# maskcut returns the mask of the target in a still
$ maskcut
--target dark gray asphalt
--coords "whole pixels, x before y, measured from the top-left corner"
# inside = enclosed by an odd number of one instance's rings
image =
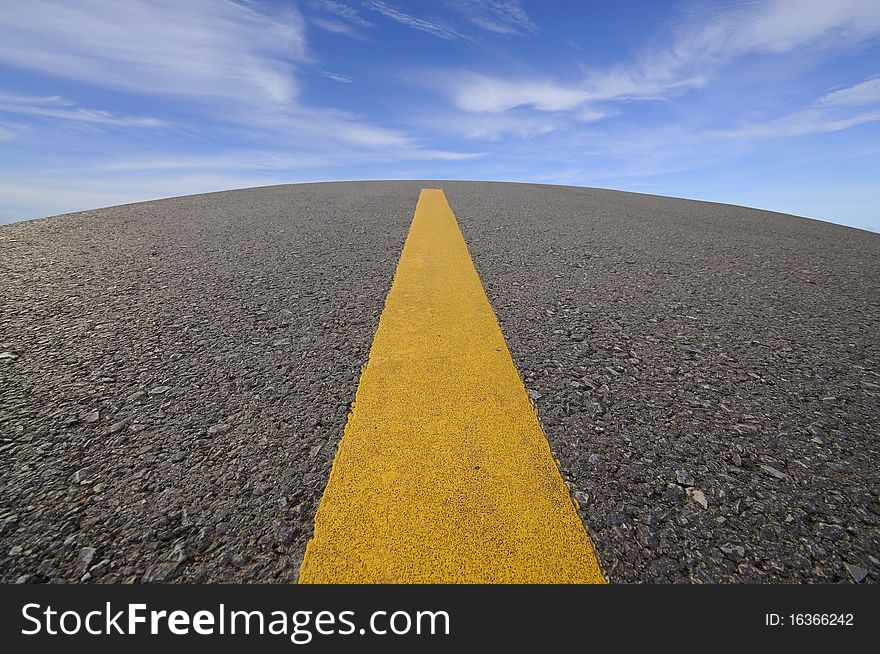
[[[455,186],[448,193],[526,386],[538,393],[536,403],[550,441],[574,490],[607,571],[615,581],[742,581],[746,582],[847,581],[867,573],[872,581],[880,581],[880,443],[880,235],[798,218],[737,207],[599,190],[509,185]]]
[[[120,207],[0,227],[0,352],[11,352],[19,358],[0,362],[0,430],[6,440],[0,482],[1,578],[74,582],[87,572],[95,581],[294,581],[317,506],[411,219],[419,188],[380,183],[281,187],[189,197]]]
[[[880,581],[880,473],[877,438],[880,431],[880,235],[751,209],[589,189],[461,182],[369,182],[271,187],[129,205],[0,227],[0,578],[4,581],[293,581],[395,266],[421,187],[445,188],[518,365],[612,581]]]

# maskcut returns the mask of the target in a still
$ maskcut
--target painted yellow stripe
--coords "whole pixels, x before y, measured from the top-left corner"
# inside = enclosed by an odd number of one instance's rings
[[[424,189],[421,195],[348,421],[315,520],[315,537],[308,543],[299,578],[306,583],[341,583],[604,582],[595,552],[552,457],[550,448],[516,369],[443,190]]]

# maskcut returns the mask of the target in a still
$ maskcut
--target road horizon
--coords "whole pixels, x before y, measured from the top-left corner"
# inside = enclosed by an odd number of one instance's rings
[[[450,182],[498,184],[511,184],[544,187],[544,186],[607,191],[712,204],[716,204],[755,210],[836,225],[873,233],[880,233],[880,227],[873,229],[869,227],[841,222],[830,219],[797,214],[775,209],[710,199],[653,193],[608,187],[542,182],[518,181],[498,179],[462,179],[372,178],[356,179],[313,180],[308,181],[286,182],[255,186],[228,188],[175,195],[138,199],[111,205],[82,208],[52,214],[18,218],[11,216],[0,216],[0,225],[13,224],[26,221],[59,217],[79,213],[133,204],[137,204],[193,196],[198,196],[285,186],[379,182],[390,182],[437,183]]]

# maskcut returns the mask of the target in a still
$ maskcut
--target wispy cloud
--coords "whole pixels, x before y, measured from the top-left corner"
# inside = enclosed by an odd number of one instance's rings
[[[782,53],[805,47],[846,46],[880,35],[880,3],[875,0],[772,0],[764,3],[751,3],[712,14],[693,13],[682,17],[669,38],[647,49],[631,63],[615,65],[605,69],[590,69],[576,82],[563,83],[548,79],[504,79],[480,74],[460,75],[457,82],[451,85],[452,99],[458,107],[467,111],[503,112],[519,106],[529,106],[542,111],[571,111],[586,103],[663,99],[706,85],[727,62],[738,56]],[[871,92],[872,87],[858,92]]]
[[[457,11],[473,24],[484,30],[498,34],[507,35],[521,35],[538,33],[539,29],[528,15],[521,3],[516,0],[447,0],[447,5],[452,9]]]
[[[416,16],[382,0],[365,0],[364,7],[408,27],[425,32],[446,40],[460,39],[470,41],[476,40],[473,35],[475,27],[479,31],[506,36],[520,36],[539,33],[539,29],[532,20],[518,0],[447,0],[435,4],[449,10],[444,18]]]
[[[748,125],[737,129],[721,132],[723,136],[734,138],[747,138],[796,136],[815,133],[834,132],[871,122],[880,121],[880,111],[866,112],[844,117],[830,115],[826,112],[818,109],[808,109],[789,114],[779,118],[755,124]]]
[[[0,93],[0,112],[14,113],[80,122],[98,123],[110,126],[125,127],[153,127],[164,126],[164,122],[156,118],[117,116],[107,111],[80,107],[60,96],[37,97]]]
[[[333,81],[341,83],[351,83],[353,80],[349,77],[345,75],[324,70],[322,72],[322,76]]]
[[[448,115],[442,114],[424,118],[422,122],[440,133],[446,133],[473,139],[501,142],[507,137],[530,138],[551,134],[564,126],[564,121],[558,116],[542,116],[518,115],[511,113],[500,114],[466,113],[450,121]]]
[[[871,105],[880,105],[880,78],[876,78],[826,94],[814,102],[812,106],[767,121],[749,124],[733,130],[722,132],[722,135],[736,138],[751,137],[770,137],[793,136],[816,133],[839,131],[870,122],[880,121],[880,108],[873,111],[864,111],[853,114],[853,108]]]
[[[314,9],[321,10],[328,13],[333,14],[355,25],[362,27],[372,27],[372,23],[367,20],[353,7],[344,3],[331,0],[315,0],[310,4]]]
[[[600,109],[592,107],[584,107],[575,113],[574,117],[578,122],[587,123],[594,122],[615,116],[619,113],[616,110],[604,108]]]
[[[140,93],[152,93],[199,98],[221,98],[239,103],[244,101],[286,103],[297,95],[290,61],[305,57],[304,22],[292,8],[275,17],[259,12],[254,5],[222,0],[131,0],[123,3],[112,0],[31,0],[6,4],[0,15],[0,62],[94,85]]]
[[[530,106],[542,111],[564,111],[573,109],[584,103],[590,96],[585,90],[559,85],[549,81],[531,81],[511,82],[489,76],[469,74],[456,74],[449,79],[448,84],[453,90],[453,100],[458,107],[467,111],[480,112],[503,112],[519,106]]]
[[[347,4],[330,0],[316,0],[309,4],[311,8],[318,15],[311,15],[309,21],[315,26],[328,32],[359,38],[365,38],[363,30],[374,27],[372,23],[364,18],[357,9]]]
[[[162,171],[185,170],[199,171],[222,170],[247,171],[251,170],[274,171],[292,171],[338,164],[351,158],[352,152],[344,150],[336,150],[328,152],[316,152],[309,154],[294,154],[284,151],[234,151],[223,153],[181,157],[171,152],[151,158],[114,160],[99,164],[94,168],[97,172],[116,173],[124,173],[142,171]],[[379,155],[377,159],[396,160],[422,160],[461,161],[482,157],[485,153],[472,153],[412,148],[404,149]]]
[[[462,34],[454,29],[437,21],[433,21],[417,17],[407,13],[380,0],[370,0],[364,5],[369,9],[380,14],[385,17],[411,28],[431,34],[437,37],[449,40],[453,40],[459,38],[463,38]]]
[[[326,31],[337,34],[353,35],[357,34],[356,30],[350,25],[336,20],[317,17],[311,19],[311,23],[317,27]]]
[[[854,86],[829,93],[824,96],[819,100],[819,104],[830,106],[854,106],[874,104],[880,104],[880,77],[868,80]]]
[[[694,50],[726,57],[751,52],[783,53],[811,44],[840,46],[849,43],[855,43],[876,35],[880,30],[880,4],[873,0],[773,0],[769,2],[746,4],[714,19],[706,20],[698,31],[680,39],[681,45]],[[704,22],[703,18],[697,13],[695,23]],[[685,25],[686,30],[694,25]]]
[[[178,100],[176,105],[209,119],[213,129],[223,124],[253,137],[288,143],[304,150],[338,142],[363,148],[415,148],[411,138],[400,131],[366,123],[360,115],[331,108],[308,106],[297,94],[296,66],[313,65],[308,61],[304,21],[292,8],[273,14],[262,13],[259,4],[216,0],[137,0],[121,3],[111,0],[32,0],[13,4],[0,13],[0,62],[49,75],[74,79],[87,86],[97,86],[141,97],[168,96]],[[150,118],[118,116],[110,112],[73,106],[58,98],[38,99],[29,103],[7,99],[0,109],[40,116],[120,126],[153,126],[159,123]],[[350,18],[358,15],[346,12],[340,2],[326,5]],[[343,83],[348,77],[330,72],[329,78]],[[191,127],[197,131],[203,128],[197,123]]]

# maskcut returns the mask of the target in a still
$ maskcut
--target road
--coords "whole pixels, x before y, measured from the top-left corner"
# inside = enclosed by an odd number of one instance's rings
[[[0,227],[0,445],[3,463],[0,484],[0,579],[7,581],[295,581],[407,234],[421,188],[444,189],[510,352],[607,576],[614,582],[808,582],[880,580],[878,429],[880,418],[880,236],[830,224],[745,208],[591,189],[509,184],[427,181],[312,184],[243,190],[120,206]]]

